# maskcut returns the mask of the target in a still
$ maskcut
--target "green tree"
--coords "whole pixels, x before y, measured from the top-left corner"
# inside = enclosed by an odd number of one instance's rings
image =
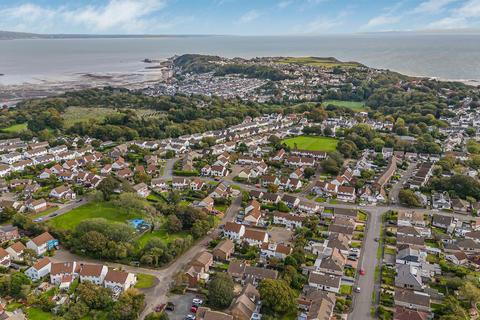
[[[416,196],[412,190],[408,189],[401,189],[399,193],[399,199],[402,204],[413,207],[420,207],[421,203],[417,196]]]
[[[182,223],[175,214],[171,214],[173,215],[168,216],[167,221],[167,227],[169,231],[170,232],[175,233],[181,231],[183,227],[182,224]]]
[[[232,279],[228,274],[224,273],[217,273],[213,279],[209,282],[208,287],[208,304],[215,308],[220,309],[227,308],[230,304],[234,297],[234,283]]]
[[[110,315],[111,319],[118,320],[126,320],[137,319],[140,312],[144,306],[144,301],[145,297],[144,294],[135,289],[129,289],[121,294],[119,299],[114,306]]]
[[[261,281],[258,288],[263,304],[263,308],[267,314],[276,315],[284,315],[293,311],[296,309],[296,295],[294,290],[289,287],[287,283],[283,280],[278,280],[266,279]]]

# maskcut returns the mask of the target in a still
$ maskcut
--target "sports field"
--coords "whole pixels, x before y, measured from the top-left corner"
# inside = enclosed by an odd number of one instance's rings
[[[338,143],[338,140],[334,138],[317,136],[300,136],[296,137],[290,138],[281,141],[291,148],[296,148],[302,150],[306,150],[323,151],[328,152],[335,151]]]
[[[366,111],[367,109],[364,103],[364,102],[351,101],[335,100],[328,100],[323,102],[323,106],[333,105],[335,106],[347,108],[352,110],[358,112]]]

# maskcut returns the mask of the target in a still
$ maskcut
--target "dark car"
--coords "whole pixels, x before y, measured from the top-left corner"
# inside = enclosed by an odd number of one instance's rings
[[[170,302],[168,302],[166,308],[167,311],[173,311],[175,310],[175,306],[174,303]]]

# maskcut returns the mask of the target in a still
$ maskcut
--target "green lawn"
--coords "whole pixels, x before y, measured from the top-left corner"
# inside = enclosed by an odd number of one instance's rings
[[[141,217],[141,213],[135,214],[130,214],[120,208],[115,207],[112,203],[106,202],[96,202],[94,201],[74,209],[67,213],[58,216],[50,220],[48,223],[59,229],[71,230],[77,226],[82,221],[86,219],[97,218],[104,218],[111,221],[122,222],[135,218]]]
[[[23,304],[22,304],[18,302],[13,302],[6,305],[5,310],[11,312],[12,312],[20,308],[22,308]]]
[[[53,318],[52,314],[48,312],[45,312],[40,309],[31,307],[32,308],[28,308],[27,313],[28,319],[31,320],[48,320]]]
[[[223,213],[225,213],[228,207],[228,205],[224,204],[217,204],[219,205],[215,205],[214,208],[219,211]]]
[[[152,287],[155,285],[156,277],[151,275],[140,273],[138,274],[137,275],[137,283],[135,284],[135,288],[140,289],[147,289]]]
[[[335,106],[347,108],[352,110],[358,112],[366,111],[367,109],[364,103],[364,102],[349,101],[337,100],[328,100],[323,102],[324,107],[325,106],[330,105],[335,105]]]
[[[104,108],[98,107],[92,108],[71,106],[66,109],[66,110],[62,115],[66,127],[70,127],[74,124],[78,122],[84,122],[95,119],[101,123],[107,116],[119,114],[117,110],[113,108]],[[146,109],[130,109],[140,116],[148,116],[152,114],[157,114],[156,110]]]
[[[289,138],[282,141],[284,143],[288,146],[292,148],[296,148],[302,150],[306,150],[323,151],[328,152],[335,151],[339,140],[333,138],[318,136],[299,136],[297,137]]]
[[[352,286],[346,285],[341,285],[340,290],[340,294],[345,295],[350,295],[352,292]]]
[[[21,124],[16,124],[6,128],[2,129],[3,132],[10,133],[18,133],[27,129],[27,123],[23,123]]]
[[[141,248],[143,248],[150,239],[157,238],[161,239],[166,244],[178,238],[183,238],[190,234],[187,232],[170,233],[165,229],[155,231],[151,232],[147,232],[142,235],[138,238],[138,243]]]

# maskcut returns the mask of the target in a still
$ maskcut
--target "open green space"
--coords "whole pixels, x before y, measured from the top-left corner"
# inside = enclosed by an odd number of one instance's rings
[[[337,100],[328,100],[323,102],[323,106],[333,105],[338,107],[342,107],[350,109],[354,111],[359,112],[366,111],[367,109],[364,103],[364,102],[351,101]]]
[[[48,312],[42,311],[42,310],[38,308],[30,307],[27,311],[27,315],[29,320],[47,320],[52,319],[52,314]]]
[[[147,289],[153,287],[155,284],[156,278],[155,276],[141,273],[137,274],[137,283],[135,284],[135,288],[140,289]]]
[[[158,238],[162,240],[165,244],[167,244],[173,241],[178,238],[182,238],[186,237],[189,233],[185,231],[181,232],[174,233],[170,233],[165,229],[162,229],[151,232],[147,232],[142,235],[138,238],[138,243],[141,248],[142,248],[146,245],[148,241],[154,238]]]
[[[37,218],[46,216],[56,211],[60,207],[56,206],[52,206],[46,210],[37,214],[33,215],[33,218]]]
[[[64,214],[58,216],[50,220],[49,224],[59,229],[70,230],[74,229],[80,222],[86,219],[99,218],[103,218],[110,221],[121,222],[125,222],[131,219],[141,217],[140,213],[135,214],[127,213],[124,209],[116,207],[111,202],[98,202],[94,201],[74,209]]]
[[[340,67],[351,68],[359,67],[360,64],[353,62],[343,62],[336,59],[332,57],[288,57],[278,61],[281,63],[293,63],[297,64],[313,66],[317,67],[330,68]]]
[[[5,128],[0,131],[2,131],[6,133],[18,133],[27,129],[27,123],[24,123],[20,124],[16,124],[9,127]]]
[[[284,143],[288,146],[292,148],[296,148],[300,150],[304,150],[323,151],[328,152],[335,151],[338,143],[338,140],[334,138],[318,136],[296,136],[298,137],[288,138],[281,142]]]
[[[85,122],[94,119],[101,122],[108,116],[118,114],[120,113],[116,109],[112,108],[104,108],[98,107],[92,108],[73,106],[69,106],[62,115],[64,121],[67,128],[78,122]],[[135,113],[141,116],[147,116],[159,113],[154,110],[146,109],[134,109]]]

